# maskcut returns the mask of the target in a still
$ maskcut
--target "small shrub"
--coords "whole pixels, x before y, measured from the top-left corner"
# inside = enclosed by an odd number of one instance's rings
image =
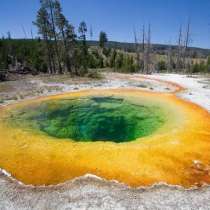
[[[102,77],[100,73],[99,73],[97,69],[89,69],[87,74],[86,75],[87,77],[97,79],[101,79]]]

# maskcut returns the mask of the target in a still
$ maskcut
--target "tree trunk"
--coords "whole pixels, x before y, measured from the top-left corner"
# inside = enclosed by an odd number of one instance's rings
[[[55,27],[55,23],[54,19],[53,10],[52,0],[49,0],[50,12],[52,27],[54,37],[55,45],[55,50],[58,61],[58,63],[59,73],[62,74],[63,72],[61,64],[60,54],[59,53],[58,47],[58,43]]]
[[[144,67],[145,68],[144,70],[146,74],[149,74],[151,71],[151,60],[150,56],[151,50],[151,29],[149,24],[148,31],[147,44],[146,48],[146,52],[145,61],[146,63]]]
[[[145,63],[145,27],[143,24],[142,37],[142,62],[143,60],[142,67],[142,73],[144,71]]]
[[[72,67],[70,59],[68,52],[67,42],[64,31],[62,28],[61,33],[62,31],[62,36],[64,45],[65,55],[66,67],[69,72],[73,71],[72,70]]]
[[[186,70],[187,66],[187,52],[190,40],[190,20],[188,20],[186,32],[185,42],[184,47],[183,59],[184,69],[186,72],[187,68]]]
[[[177,57],[176,66],[176,70],[177,72],[180,71],[181,67],[181,61],[182,47],[182,27],[180,26],[179,34],[178,41]]]
[[[138,69],[140,66],[140,57],[139,46],[137,37],[135,27],[134,29],[134,38],[135,44],[136,58]]]

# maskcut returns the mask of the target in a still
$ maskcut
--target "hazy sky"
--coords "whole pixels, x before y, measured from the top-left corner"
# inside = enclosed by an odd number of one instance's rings
[[[180,25],[185,26],[189,16],[191,20],[191,36],[193,41],[191,45],[206,48],[210,48],[210,0],[61,0],[65,14],[73,25],[77,27],[80,21],[85,20],[88,26],[92,25],[94,35],[94,39],[97,39],[99,31],[103,30],[108,33],[109,40],[133,42],[133,27],[136,27],[137,31],[141,30],[143,24],[147,25],[149,22],[152,27],[152,42],[157,43],[172,44],[176,43],[178,31]],[[35,20],[36,12],[39,7],[39,0],[0,0],[0,34],[6,34],[9,30],[13,37],[24,38],[23,26],[29,38],[31,29],[36,33],[36,28],[32,25],[32,21]]]

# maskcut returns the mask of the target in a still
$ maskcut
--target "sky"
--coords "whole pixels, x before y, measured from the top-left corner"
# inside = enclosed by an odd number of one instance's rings
[[[140,39],[142,35],[141,32],[143,25],[151,24],[152,38],[152,43],[173,44],[177,44],[178,32],[181,24],[184,30],[186,27],[187,22],[190,18],[191,26],[191,46],[206,48],[210,48],[210,0],[61,0],[64,14],[75,27],[76,31],[81,21],[85,21],[90,29],[92,25],[93,33],[93,39],[98,40],[98,35],[101,30],[107,33],[109,40],[127,42],[133,42],[134,40],[133,29],[135,28]],[[31,38],[31,29],[35,37],[37,29],[32,23],[36,18],[36,13],[39,7],[39,0],[0,0],[0,35],[6,35],[9,30],[13,38]]]

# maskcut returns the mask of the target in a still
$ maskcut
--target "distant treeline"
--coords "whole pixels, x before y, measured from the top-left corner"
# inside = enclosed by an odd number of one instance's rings
[[[137,38],[135,33],[135,43],[125,43],[109,41],[106,33],[101,31],[99,35],[98,41],[87,41],[87,32],[92,38],[92,27],[88,32],[88,28],[84,20],[80,23],[77,30],[67,19],[62,12],[60,1],[56,0],[40,0],[40,9],[38,10],[36,20],[32,23],[38,27],[38,37],[29,39],[13,39],[9,31],[7,36],[0,39],[0,80],[5,80],[8,72],[21,73],[23,74],[28,73],[36,74],[41,73],[59,74],[68,73],[72,75],[96,77],[99,73],[95,70],[108,67],[114,71],[125,72],[134,72],[151,73],[155,71],[182,72],[188,72],[192,73],[199,72],[209,72],[210,68],[210,59],[206,59],[210,53],[210,50],[189,47],[187,42],[176,46],[172,46],[156,44],[152,44],[150,39],[151,35],[150,24],[148,27],[148,35],[144,30],[142,43],[137,42]]]
[[[134,43],[122,42],[112,41],[108,41],[106,45],[109,48],[121,50],[128,52],[135,52],[136,44]],[[189,47],[188,52],[189,57],[194,58],[207,58],[210,54],[210,49],[206,49],[195,47]],[[172,51],[175,52],[177,51],[178,46],[174,45],[170,46],[171,45],[161,44],[152,44],[152,47],[153,53],[161,55],[167,55],[169,47],[170,48],[172,48]],[[98,45],[98,41],[88,41],[88,44],[91,46],[96,46]],[[141,43],[140,45],[140,49],[142,49]]]
[[[55,71],[56,72],[51,72],[49,69],[48,62],[46,61],[46,57],[44,41],[39,38],[37,39],[11,39],[5,38],[0,40],[0,70],[9,70],[12,74],[12,72],[23,73],[29,73],[36,74],[40,72],[45,73],[59,73],[56,69],[59,67],[55,66]],[[84,75],[86,72],[89,76],[92,72],[97,73],[92,70],[88,71],[88,69],[96,69],[109,67],[115,71],[126,72],[134,72],[138,71],[137,67],[135,63],[135,57],[132,55],[122,50],[118,50],[118,48],[111,48],[104,46],[100,48],[100,42],[94,42],[98,45],[93,45],[87,40],[87,63],[85,63],[84,69],[80,70],[82,64],[81,55],[76,54],[77,58],[72,59],[72,67],[77,68],[78,72],[74,72],[73,74]],[[82,43],[78,39],[77,44],[78,49]],[[67,68],[61,71],[64,73],[69,72]],[[64,68],[64,63],[65,62],[61,61],[62,68]]]
[[[40,38],[34,39],[13,39],[8,37],[6,38],[0,39],[0,69],[8,69],[8,65],[18,68],[18,64],[24,66],[32,67],[36,71],[44,72],[48,72],[48,68],[47,64],[44,59],[45,55],[44,51],[42,49],[43,42]],[[127,53],[127,55],[130,53],[135,53],[135,43],[127,43],[108,41],[107,42],[101,51],[99,47],[101,42],[97,41],[87,41],[87,45],[89,53],[89,57],[88,68],[114,67],[113,57],[108,57],[112,54],[115,58],[115,54],[121,52]],[[207,58],[210,53],[210,50],[206,49],[197,48],[189,47],[189,58]],[[152,47],[153,53],[159,55],[167,55],[168,45],[153,44]],[[177,46],[174,46],[172,51],[176,52]],[[164,66],[163,60],[159,65]],[[78,45],[81,44],[79,39],[78,41]],[[135,57],[133,61],[135,63]],[[116,67],[120,65],[116,65]]]

